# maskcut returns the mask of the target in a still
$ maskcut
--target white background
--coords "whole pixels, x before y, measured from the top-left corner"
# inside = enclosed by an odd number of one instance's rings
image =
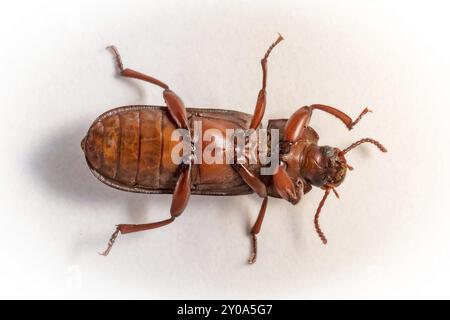
[[[16,1],[3,4],[0,14],[1,196],[0,267],[0,298],[450,298],[450,254],[449,157],[450,63],[448,1],[79,1]],[[170,84],[188,106],[228,108],[252,113],[261,79],[260,60],[270,43],[276,39],[278,31],[287,39],[274,50],[269,62],[268,103],[265,119],[287,117],[303,104],[322,103],[340,107],[354,118],[366,105],[375,110],[350,132],[331,116],[316,111],[311,124],[320,133],[322,143],[342,148],[366,135],[380,140],[390,151],[384,155],[368,144],[347,155],[353,170],[339,189],[341,201],[330,196],[320,220],[330,243],[323,247],[313,229],[313,215],[323,192],[314,189],[295,207],[281,200],[271,198],[259,242],[259,258],[255,266],[245,264],[251,247],[247,233],[259,209],[260,200],[254,195],[226,198],[193,196],[185,213],[173,224],[162,229],[119,237],[109,258],[98,256],[117,223],[142,223],[168,217],[171,196],[136,195],[110,189],[95,179],[88,170],[79,144],[94,118],[111,107],[132,104],[163,104],[161,89],[136,81],[117,78],[107,44],[119,46],[125,65],[157,77]]]

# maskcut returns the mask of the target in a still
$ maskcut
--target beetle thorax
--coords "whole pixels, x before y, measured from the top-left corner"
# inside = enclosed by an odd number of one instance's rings
[[[284,153],[280,154],[280,160],[286,164],[286,170],[288,174],[294,182],[300,179],[305,180],[301,176],[301,168],[303,161],[304,163],[305,151],[309,144],[306,140],[301,140],[283,149]]]

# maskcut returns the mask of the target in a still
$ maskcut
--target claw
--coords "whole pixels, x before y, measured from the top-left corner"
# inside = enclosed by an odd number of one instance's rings
[[[249,259],[248,258],[248,263],[250,264],[254,264],[256,262],[257,254],[257,238],[255,234],[252,234],[252,253]]]
[[[108,243],[106,250],[103,252],[99,252],[99,255],[106,256],[108,255],[112,248],[116,239],[119,234],[120,230],[120,226],[117,226],[116,230],[115,231],[112,235]]]
[[[368,113],[370,113],[374,112],[366,107],[355,120],[356,121],[354,121],[350,124],[349,129],[351,129],[361,120],[364,115]]]
[[[114,45],[111,45],[105,48],[108,50],[111,50],[114,56],[117,67],[121,74],[124,70],[122,60],[118,50]]]

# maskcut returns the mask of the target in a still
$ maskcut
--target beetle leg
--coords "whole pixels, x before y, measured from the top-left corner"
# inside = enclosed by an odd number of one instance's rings
[[[181,175],[178,179],[172,198],[172,203],[170,211],[171,217],[168,219],[156,222],[144,224],[119,224],[108,242],[107,249],[99,254],[106,256],[108,255],[119,233],[124,234],[148,230],[158,228],[172,223],[184,210],[188,202],[190,195],[191,179],[190,181],[191,165],[182,165]]]
[[[145,81],[154,84],[163,88],[164,89],[169,89],[169,86],[163,82],[153,77],[144,74],[134,70],[128,68],[124,69],[121,57],[119,53],[117,48],[114,46],[108,46],[107,49],[110,49],[114,55],[114,57],[116,61],[117,68],[119,69],[121,75],[125,77],[128,77],[137,79]]]
[[[172,216],[171,218],[164,220],[152,223],[142,224],[119,224],[108,242],[107,247],[105,251],[98,254],[105,256],[107,256],[111,250],[114,243],[119,234],[123,234],[136,232],[141,231],[158,228],[169,224],[176,219]]]
[[[309,124],[312,114],[314,109],[321,110],[328,113],[333,115],[343,122],[347,127],[350,130],[357,124],[366,113],[372,112],[366,107],[354,121],[345,113],[335,108],[326,105],[314,104],[314,105],[302,107],[295,112],[288,120],[285,125],[284,130],[284,136],[283,140],[289,143],[294,143],[300,139],[305,129]]]
[[[250,233],[252,237],[252,253],[248,261],[249,264],[252,264],[256,262],[257,254],[257,235],[260,231],[265,214],[267,206],[268,199],[269,198],[265,197],[261,205],[261,207],[256,221],[252,228]]]
[[[277,44],[283,40],[283,37],[279,34],[277,40],[267,49],[266,53],[261,61],[262,70],[263,72],[262,87],[258,94],[257,100],[253,116],[250,127],[250,129],[255,129],[259,126],[264,115],[266,103],[266,93],[265,88],[266,90],[267,74],[267,60],[272,50]]]
[[[253,264],[256,260],[257,254],[257,239],[256,235],[260,232],[261,227],[264,217],[267,205],[268,198],[266,185],[255,175],[249,170],[245,164],[238,164],[234,166],[235,170],[239,173],[242,178],[251,189],[259,196],[264,199],[259,212],[258,217],[253,227],[250,232],[252,239],[252,253],[248,261],[249,264]]]
[[[273,175],[273,185],[278,194],[284,199],[294,205],[299,202],[303,194],[303,188],[304,190],[303,181],[299,180],[294,184],[285,169],[285,166],[282,162],[278,167]]]
[[[305,129],[309,124],[311,118],[312,112],[312,108],[305,106],[297,110],[288,120],[285,125],[284,130],[284,135],[283,140],[289,143],[294,143],[298,141],[301,137]]]
[[[373,112],[367,108],[364,109],[357,118],[356,118],[354,122],[348,115],[341,111],[333,107],[325,105],[317,104],[315,104],[310,106],[312,110],[316,109],[321,110],[335,116],[336,117],[344,123],[349,130],[350,130],[360,121],[363,116],[369,112]]]
[[[170,212],[171,216],[174,218],[180,216],[186,207],[190,197],[191,191],[191,163],[187,164],[181,164],[181,174],[177,182],[176,186],[174,190]]]
[[[244,181],[256,194],[262,198],[268,197],[267,196],[267,192],[266,185],[255,175],[243,164],[236,164],[234,167]]]
[[[169,89],[165,89],[163,94],[164,99],[168,107],[169,112],[172,118],[175,122],[179,128],[188,129],[187,111],[183,102],[179,96]]]
[[[180,97],[171,90],[170,90],[168,85],[161,81],[153,77],[144,74],[134,70],[127,68],[124,69],[121,57],[118,50],[115,46],[110,46],[106,47],[113,52],[116,63],[121,75],[125,77],[138,79],[144,81],[151,83],[160,87],[164,89],[163,96],[166,103],[168,107],[170,115],[180,129],[181,128],[188,129],[188,125],[186,109],[184,104]]]

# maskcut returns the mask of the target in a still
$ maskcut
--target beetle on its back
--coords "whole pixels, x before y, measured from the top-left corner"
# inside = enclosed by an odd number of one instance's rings
[[[105,113],[95,120],[81,144],[89,167],[95,176],[107,185],[122,190],[141,193],[173,193],[169,219],[145,224],[120,224],[113,234],[103,255],[107,255],[119,233],[123,234],[152,229],[172,223],[184,210],[191,194],[228,196],[255,193],[263,199],[258,217],[250,233],[252,237],[252,254],[248,263],[255,263],[257,254],[256,237],[261,228],[269,196],[282,198],[296,205],[313,186],[323,189],[325,193],[318,207],[314,220],[316,230],[323,243],[327,242],[318,222],[320,212],[328,195],[332,191],[338,196],[335,188],[343,182],[348,168],[353,169],[346,163],[345,154],[362,143],[372,143],[382,151],[387,151],[379,142],[369,138],[361,139],[343,150],[326,146],[318,146],[319,135],[308,126],[313,110],[321,110],[338,118],[350,130],[370,110],[364,109],[355,121],[338,109],[325,105],[317,104],[299,108],[289,119],[269,120],[268,129],[280,130],[275,149],[267,145],[270,153],[275,153],[279,158],[271,175],[262,175],[266,165],[258,161],[253,162],[246,156],[238,161],[235,156],[231,164],[226,157],[230,146],[225,140],[228,130],[240,130],[246,132],[260,131],[266,103],[267,60],[271,51],[283,39],[280,34],[278,38],[270,47],[261,61],[263,73],[262,87],[258,95],[254,115],[229,110],[213,109],[185,108],[183,101],[163,81],[130,69],[124,69],[119,53],[115,47],[109,47],[113,52],[121,75],[145,81],[161,87],[167,107],[151,106],[131,106],[116,108]],[[173,155],[180,142],[173,138],[174,131],[184,130],[189,149],[179,162],[174,161]],[[198,154],[202,155],[212,148],[220,161],[197,162]],[[211,144],[196,143],[196,136],[207,135]],[[233,139],[231,150],[238,153],[238,146]],[[201,127],[200,132],[195,132],[196,126]]]

